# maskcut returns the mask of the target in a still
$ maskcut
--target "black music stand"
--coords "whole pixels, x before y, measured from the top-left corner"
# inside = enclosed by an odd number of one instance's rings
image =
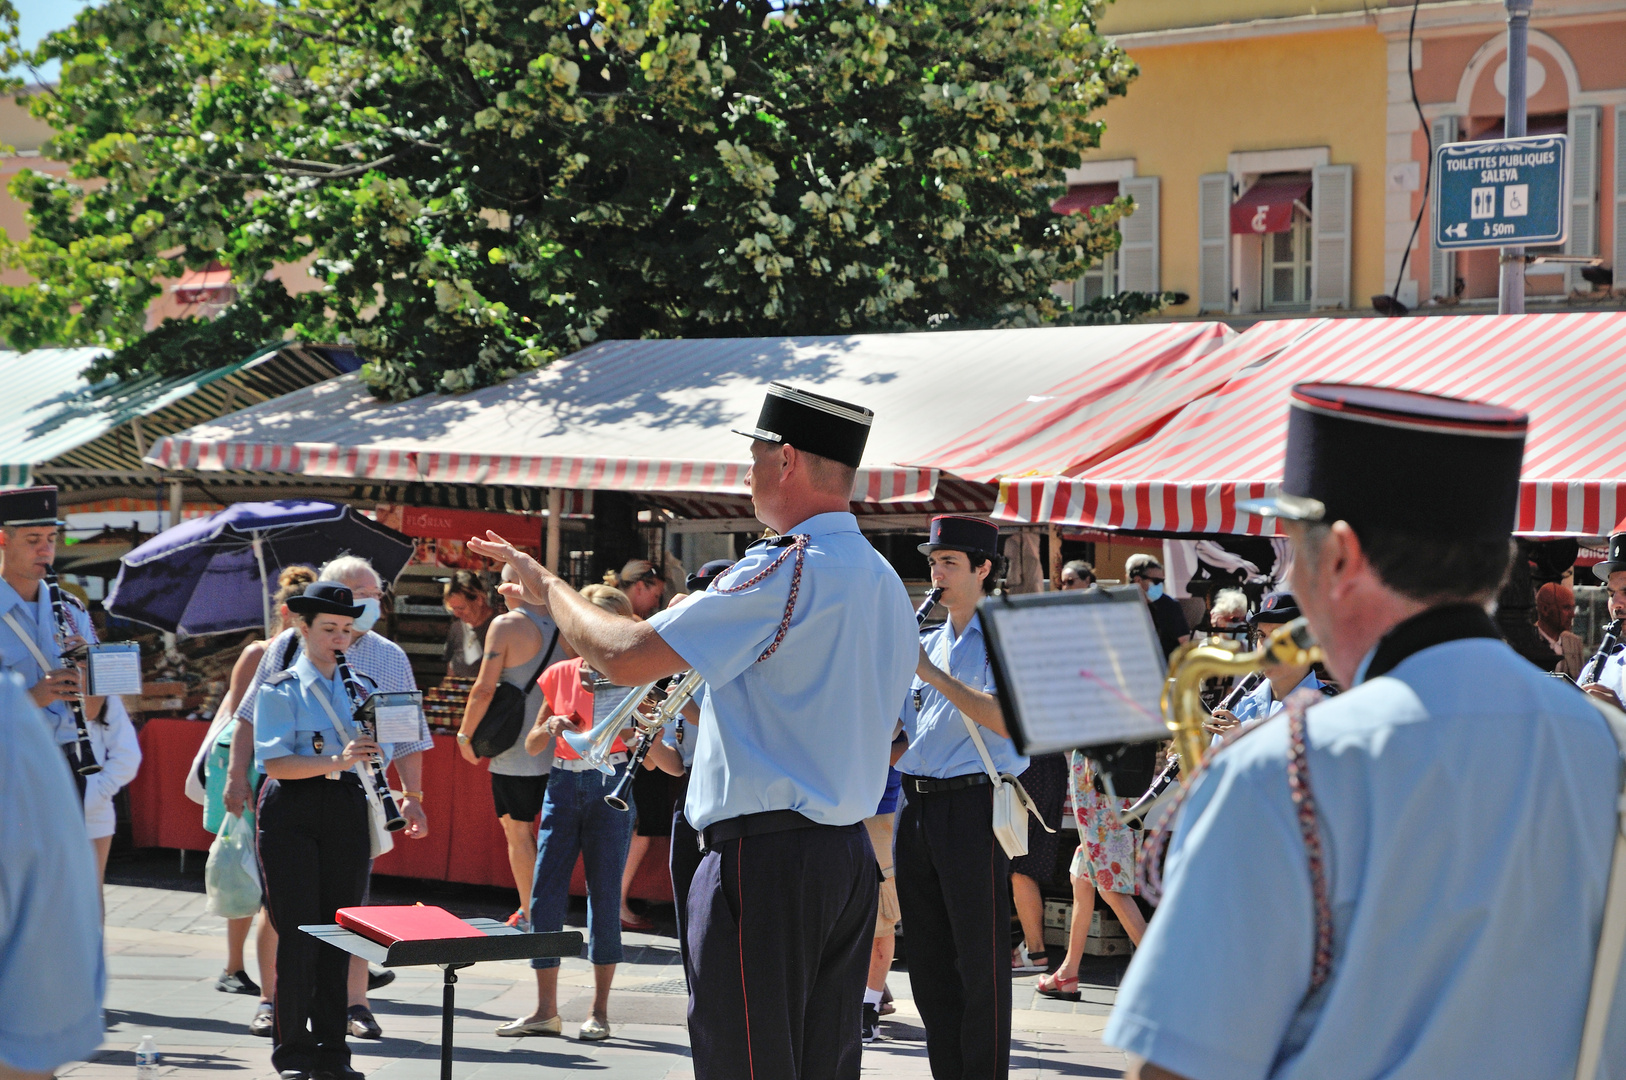
[[[452,1080],[454,987],[457,981],[455,970],[483,961],[578,956],[584,938],[579,931],[527,933],[495,920],[482,918],[463,920],[486,936],[402,941],[388,947],[335,924],[302,925],[297,929],[347,952],[386,967],[436,965],[444,970],[440,1080]]]

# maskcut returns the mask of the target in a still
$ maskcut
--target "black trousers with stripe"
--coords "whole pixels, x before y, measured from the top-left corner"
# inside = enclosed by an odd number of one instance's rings
[[[1008,1076],[1011,1033],[1011,956],[1009,860],[992,833],[992,786],[986,785],[956,791],[926,794],[908,791],[895,842],[895,873],[911,988],[927,1034],[928,1059],[934,1080],[1001,1080]]]
[[[370,864],[368,806],[357,776],[349,772],[338,779],[267,780],[262,787],[257,810],[258,849],[267,911],[278,934],[272,1061],[276,1070],[337,1069],[349,1065],[350,1055],[346,1039],[348,953],[297,930],[300,925],[333,923],[337,908],[361,904],[367,887]]]
[[[810,828],[726,840],[703,857],[690,887],[686,915],[690,1039],[696,1080],[859,1080],[862,1000],[878,902],[878,871],[866,831],[859,822],[851,826]]]
[[[672,881],[677,935],[686,978],[690,967],[689,963],[686,928],[688,923],[687,906],[688,891],[702,860],[698,845],[699,835],[689,824],[684,814],[684,800],[689,776],[685,774],[676,785],[677,792],[670,837],[669,866]]]

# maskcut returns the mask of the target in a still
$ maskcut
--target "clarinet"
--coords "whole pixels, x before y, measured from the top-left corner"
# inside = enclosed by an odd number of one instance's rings
[[[353,707],[353,718],[359,731],[368,738],[376,738],[374,726],[363,706],[368,696],[366,689],[361,685],[348,665],[345,654],[341,651],[335,651],[334,656],[337,670],[349,696]],[[406,827],[407,821],[397,808],[387,782],[383,763],[374,757],[370,762],[373,787],[383,809],[386,831],[395,832]]]
[[[1617,619],[1607,625],[1598,651],[1583,673],[1580,684],[1584,686],[1597,683],[1610,656],[1618,647],[1622,630],[1626,620]]]
[[[942,587],[935,587],[930,590],[917,610],[915,614],[917,621],[917,626],[922,625],[938,603],[943,591]]]
[[[75,722],[77,739],[75,771],[80,775],[86,776],[98,773],[104,768],[96,760],[89,738],[82,693],[66,700]],[[44,580],[58,628],[58,645],[60,650],[71,636],[77,636],[77,630],[72,621],[66,596],[60,587],[56,573],[52,570],[47,571]],[[61,661],[68,667],[77,666],[65,658]]]
[[[1256,671],[1250,673],[1234,687],[1226,697],[1213,711],[1225,710],[1232,711],[1242,698],[1256,689],[1264,677],[1262,672]]]

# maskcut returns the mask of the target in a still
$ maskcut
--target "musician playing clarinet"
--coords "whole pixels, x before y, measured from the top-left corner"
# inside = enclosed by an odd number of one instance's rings
[[[288,602],[304,652],[290,667],[267,677],[259,688],[254,717],[255,758],[264,777],[256,813],[259,854],[265,888],[265,906],[278,933],[272,1064],[283,1080],[360,1080],[361,1074],[351,1068],[346,1036],[348,954],[297,930],[300,925],[333,923],[337,908],[361,904],[367,884],[370,855],[370,810],[364,790],[372,760],[382,758],[386,750],[354,725],[352,697],[340,669],[340,657],[352,642],[354,619],[365,611],[344,585],[318,580]]]
[[[1582,689],[1618,706],[1626,699],[1626,645],[1622,644],[1626,634],[1617,634],[1582,667]],[[1609,558],[1592,567],[1596,576],[1607,588],[1610,619],[1616,621],[1626,619],[1626,521],[1622,521],[1609,536]]]
[[[689,1029],[696,1080],[857,1080],[860,1070],[860,1010],[877,910],[878,873],[863,821],[883,795],[897,706],[906,694],[919,650],[907,592],[895,571],[861,534],[849,505],[872,418],[869,409],[773,383],[752,431],[749,480],[756,516],[781,535],[755,544],[706,591],[641,623],[618,619],[594,607],[547,570],[493,534],[469,544],[471,551],[515,565],[527,599],[547,606],[566,637],[594,668],[621,685],[639,685],[692,667],[707,681],[685,811],[706,850],[687,899]]]
[[[0,667],[19,673],[33,701],[42,708],[73,771],[83,798],[85,779],[80,770],[85,765],[80,756],[89,750],[89,740],[79,740],[79,720],[68,703],[78,698],[84,688],[82,672],[61,662],[63,653],[97,640],[87,611],[75,601],[65,599],[63,614],[71,623],[71,633],[64,633],[44,582],[54,563],[59,526],[56,488],[47,486],[0,492]],[[83,698],[82,719],[92,722],[99,720],[104,703],[102,698]]]

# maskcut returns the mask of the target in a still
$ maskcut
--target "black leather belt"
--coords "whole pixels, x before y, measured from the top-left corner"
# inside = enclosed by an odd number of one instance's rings
[[[700,832],[700,849],[705,852],[724,842],[743,837],[812,828],[836,827],[824,826],[800,813],[792,810],[776,810],[740,816],[715,823]]]
[[[950,792],[990,784],[990,779],[986,773],[976,773],[944,779],[904,775],[903,780],[905,790],[921,794]]]

